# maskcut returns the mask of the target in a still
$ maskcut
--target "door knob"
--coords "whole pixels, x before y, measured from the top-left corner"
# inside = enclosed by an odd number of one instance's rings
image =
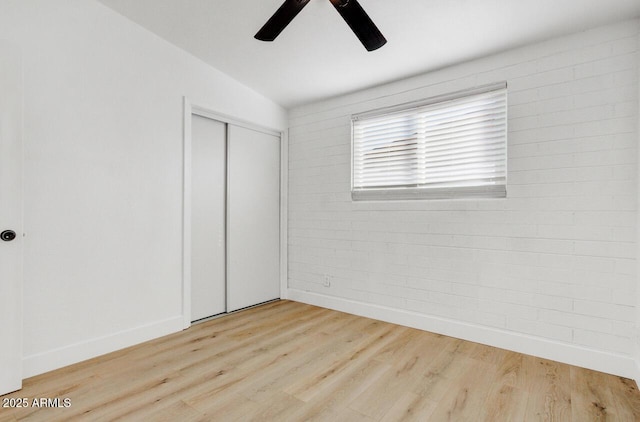
[[[2,241],[6,241],[6,242],[14,240],[16,238],[16,234],[15,231],[11,230],[5,230],[0,233],[0,238]]]

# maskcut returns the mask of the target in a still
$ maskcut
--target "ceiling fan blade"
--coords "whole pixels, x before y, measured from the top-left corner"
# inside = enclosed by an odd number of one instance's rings
[[[254,38],[263,41],[273,41],[284,29],[303,8],[307,5],[310,0],[286,0],[275,13],[256,34]]]
[[[357,0],[330,0],[333,5],[343,18],[368,51],[372,51],[381,47],[387,42],[385,38],[358,2]]]

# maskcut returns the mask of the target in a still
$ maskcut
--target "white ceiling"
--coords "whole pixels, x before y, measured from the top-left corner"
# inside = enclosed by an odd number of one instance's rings
[[[640,0],[358,0],[388,40],[388,44],[373,52],[367,52],[328,0],[312,0],[273,43],[256,41],[253,36],[284,0],[98,0],[106,5],[287,108],[312,101],[345,93],[414,75],[528,43],[578,31],[599,25],[640,16]]]

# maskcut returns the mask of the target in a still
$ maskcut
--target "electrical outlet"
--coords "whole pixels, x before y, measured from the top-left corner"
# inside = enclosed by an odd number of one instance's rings
[[[324,277],[323,286],[326,287],[330,287],[331,285],[330,276],[325,274]]]

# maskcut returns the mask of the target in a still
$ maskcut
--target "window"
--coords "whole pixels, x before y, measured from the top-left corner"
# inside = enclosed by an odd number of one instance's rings
[[[362,114],[352,117],[352,198],[356,200],[379,199],[414,199],[480,197],[506,197],[506,149],[507,107],[506,83],[439,97],[420,102]]]

